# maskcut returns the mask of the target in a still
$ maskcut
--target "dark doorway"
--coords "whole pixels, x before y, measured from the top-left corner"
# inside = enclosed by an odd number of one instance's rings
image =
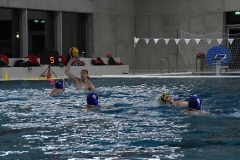
[[[232,27],[228,27],[229,40],[230,39],[234,39],[231,45],[229,45],[229,49],[231,50],[232,56],[233,57],[232,62],[229,67],[231,69],[240,69],[240,64],[239,66],[240,60],[240,47],[239,45],[240,41],[239,37],[240,39],[240,27],[236,26],[230,26]]]
[[[45,35],[29,35],[29,50],[30,54],[36,54],[34,55],[41,53],[39,52],[45,51]]]
[[[229,28],[229,34],[240,34],[240,28]]]

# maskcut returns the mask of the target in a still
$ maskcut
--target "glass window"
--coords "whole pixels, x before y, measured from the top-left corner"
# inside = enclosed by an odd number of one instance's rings
[[[37,55],[45,51],[50,51],[54,49],[54,25],[53,27],[54,12],[50,11],[29,10],[28,10],[28,46],[29,54]]]
[[[63,55],[67,56],[68,52],[71,47],[77,47],[81,56],[86,57],[87,47],[87,25],[86,18],[87,14],[79,13],[73,13],[63,12],[62,17],[62,23],[63,47]]]
[[[226,23],[229,24],[240,24],[240,11],[235,11],[237,12],[227,12],[226,15]]]
[[[18,57],[20,56],[20,52],[19,31],[19,11],[18,9],[4,8],[0,8],[0,32],[1,30],[0,39],[0,54],[4,54],[8,56],[9,58]]]

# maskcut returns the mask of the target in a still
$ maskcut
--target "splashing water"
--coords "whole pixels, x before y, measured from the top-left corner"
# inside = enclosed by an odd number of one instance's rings
[[[46,81],[14,81],[2,82],[0,85],[0,143],[2,144],[0,148],[0,159],[79,159],[83,158],[92,159],[108,158],[113,159],[200,159],[228,158],[230,154],[232,159],[238,159],[239,129],[238,125],[239,111],[239,94],[240,85],[238,85],[239,79],[217,79],[213,78],[197,79],[192,78],[188,79],[153,79],[106,79],[91,79],[97,88],[100,99],[100,107],[96,110],[90,111],[86,110],[86,96],[89,91],[76,91],[73,83],[64,80],[66,87],[65,94],[52,97],[47,96],[54,86]],[[204,111],[210,113],[202,116],[182,114],[181,111],[186,108],[178,108],[160,105],[158,102],[159,96],[163,93],[172,94],[175,100],[187,99],[191,95],[197,95],[203,99]]]

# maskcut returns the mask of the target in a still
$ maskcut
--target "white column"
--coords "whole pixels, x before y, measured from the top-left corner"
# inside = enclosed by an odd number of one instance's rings
[[[54,50],[59,52],[59,55],[62,55],[62,12],[55,12],[54,15],[54,27],[55,25],[54,31],[55,35],[54,33],[55,37],[54,38],[55,44],[54,48],[56,49]]]
[[[28,22],[27,9],[20,9],[20,57],[23,57],[28,56]]]

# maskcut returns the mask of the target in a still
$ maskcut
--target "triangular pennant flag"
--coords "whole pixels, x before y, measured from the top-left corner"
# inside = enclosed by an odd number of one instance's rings
[[[150,39],[145,39],[146,43],[148,44],[148,43]]]
[[[164,40],[166,44],[167,45],[169,41],[169,39],[164,39]]]
[[[219,45],[220,45],[223,39],[217,39]]]
[[[207,39],[208,44],[210,44],[212,40],[213,39]]]
[[[228,39],[228,40],[231,45],[234,39]]]
[[[187,43],[187,46],[190,41],[190,39],[185,39],[186,45]]]
[[[197,44],[198,45],[201,39],[195,39],[195,40]]]
[[[139,38],[135,38],[135,42],[136,44],[139,40]]]
[[[155,45],[157,43],[159,39],[154,39]]]
[[[178,44],[180,40],[181,39],[174,39],[176,43],[177,46]]]

